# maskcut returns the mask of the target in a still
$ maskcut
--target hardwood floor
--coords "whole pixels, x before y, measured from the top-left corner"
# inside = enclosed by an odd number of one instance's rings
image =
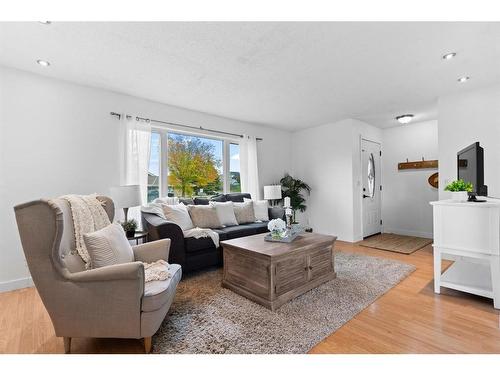
[[[492,300],[442,288],[442,295],[434,295],[432,286],[433,274],[432,249],[430,245],[410,255],[402,254],[362,247],[358,245],[337,241],[336,250],[352,252],[399,260],[417,266],[416,271],[338,330],[312,349],[310,353],[500,353],[500,341],[499,312],[493,309]],[[0,353],[64,353],[63,339],[55,337],[49,317],[34,287],[0,294]],[[143,353],[143,343],[139,340],[97,339],[76,339],[72,340],[72,353]]]

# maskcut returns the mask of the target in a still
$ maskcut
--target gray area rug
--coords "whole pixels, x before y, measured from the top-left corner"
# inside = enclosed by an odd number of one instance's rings
[[[273,312],[227,289],[221,287],[222,269],[213,269],[187,277],[180,282],[175,300],[166,319],[153,339],[153,353],[162,353],[306,353],[314,346],[336,330],[415,270],[414,266],[391,260],[341,252],[335,252],[335,263],[337,278],[318,287],[296,298]]]

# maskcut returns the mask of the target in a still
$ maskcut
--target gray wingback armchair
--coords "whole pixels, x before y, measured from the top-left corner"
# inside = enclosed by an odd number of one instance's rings
[[[86,270],[82,260],[76,251],[72,217],[68,201],[61,199],[51,200],[39,200],[19,205],[14,208],[22,245],[33,281],[54,325],[56,336],[64,338],[65,351],[70,352],[71,338],[82,337],[144,338],[145,352],[151,351],[151,338],[160,326],[166,315],[174,298],[176,288],[182,274],[180,265],[171,264],[169,270],[173,277],[163,281],[144,282],[144,265],[140,262],[151,262],[161,259],[168,260],[170,244],[170,238],[134,246],[135,262],[121,264]],[[110,198],[99,196],[111,221],[114,216],[114,204]]]

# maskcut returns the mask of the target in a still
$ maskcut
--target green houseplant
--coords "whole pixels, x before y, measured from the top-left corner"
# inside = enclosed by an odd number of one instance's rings
[[[310,186],[302,180],[294,178],[287,173],[280,181],[282,189],[282,197],[290,197],[290,204],[293,211],[292,223],[296,225],[296,211],[304,212],[308,206],[305,205],[306,199],[303,194],[303,191],[309,195],[311,190]]]
[[[468,194],[468,193],[473,191],[473,184],[460,179],[458,180],[453,181],[446,186],[444,190],[446,191],[450,191],[452,195],[452,199],[455,201],[463,201],[467,200]]]
[[[121,223],[122,226],[125,232],[127,237],[133,237],[138,227],[137,221],[134,219],[130,219],[126,221]]]

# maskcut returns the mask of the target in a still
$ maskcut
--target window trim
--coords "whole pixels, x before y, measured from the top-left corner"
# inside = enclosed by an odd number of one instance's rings
[[[217,141],[223,141],[222,153],[223,173],[225,177],[223,181],[223,194],[226,194],[230,192],[230,144],[235,144],[240,147],[240,137],[216,137],[199,132],[193,132],[175,129],[166,127],[152,126],[151,131],[153,133],[159,133],[160,137],[160,156],[159,160],[160,164],[159,173],[160,171],[159,180],[159,193],[162,198],[168,195],[168,137],[169,133],[173,133],[188,136],[200,137]]]

